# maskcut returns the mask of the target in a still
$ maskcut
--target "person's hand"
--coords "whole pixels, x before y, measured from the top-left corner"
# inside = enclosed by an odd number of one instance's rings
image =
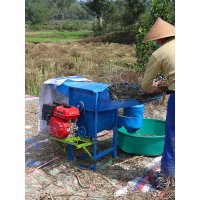
[[[155,87],[159,87],[159,85],[162,85],[163,81],[161,80],[155,80],[154,82],[153,80],[152,86]]]
[[[166,81],[160,80],[156,80],[158,81],[153,81],[152,86],[154,89],[155,87],[155,91],[164,92],[165,92],[169,89],[168,88]]]

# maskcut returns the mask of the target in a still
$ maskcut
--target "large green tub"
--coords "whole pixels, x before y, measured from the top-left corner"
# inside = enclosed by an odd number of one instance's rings
[[[165,121],[161,120],[145,118],[143,120],[143,127],[134,133],[128,133],[126,129],[123,127],[119,128],[118,130],[117,143],[120,149],[125,152],[140,155],[153,156],[157,156],[162,154],[164,146],[165,130]]]

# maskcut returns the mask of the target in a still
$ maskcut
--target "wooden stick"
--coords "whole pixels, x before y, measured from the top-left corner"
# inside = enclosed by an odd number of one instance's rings
[[[84,188],[89,188],[89,186],[86,186],[82,184],[78,176],[79,175],[76,175],[73,171],[73,174],[76,178],[80,186]]]

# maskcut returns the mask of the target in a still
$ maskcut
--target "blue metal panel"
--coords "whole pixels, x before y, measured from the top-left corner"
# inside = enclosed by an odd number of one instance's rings
[[[102,92],[110,86],[109,84],[94,82],[79,82],[71,81],[73,82],[65,81],[63,84],[63,86],[71,88],[79,89],[84,90],[90,91],[94,93],[97,93]]]
[[[112,143],[113,147],[112,156],[114,158],[116,158],[117,154],[117,130],[118,116],[118,110],[115,110],[115,125],[113,129],[113,138]]]
[[[141,105],[137,105],[132,107],[126,108],[124,110],[124,116],[118,116],[118,127],[124,126],[127,130],[129,132],[133,133],[137,131],[138,129],[142,127],[143,119],[144,110],[144,106],[143,104]]]
[[[98,128],[97,130],[98,122],[98,113],[97,109],[98,103],[98,92],[95,97],[96,97],[95,100],[95,113],[94,126],[95,130],[94,131],[94,141],[93,152],[93,156],[96,161],[97,153],[97,138]],[[93,167],[96,172],[96,162],[93,162]]]
[[[70,88],[69,91],[69,104],[75,106],[77,102],[82,101],[84,104],[86,110],[93,111],[95,110],[95,105],[96,93],[94,93],[90,91],[73,88]]]
[[[73,160],[73,145],[69,144],[68,145],[68,160]]]
[[[113,128],[115,124],[115,110],[110,110],[112,111],[97,112],[98,121],[97,126],[97,133],[104,130],[109,130],[113,129]],[[94,136],[95,130],[95,112],[85,110],[85,116],[83,111],[81,114],[79,118],[78,119],[78,126],[81,127],[85,127],[88,133],[87,135],[90,136]]]
[[[62,94],[66,97],[69,97],[69,87],[67,87],[63,84],[59,86],[56,88],[61,94]],[[54,87],[55,87],[55,86],[54,85]]]
[[[142,104],[140,105],[138,105],[127,108],[124,108],[124,115],[128,117],[133,117],[138,118],[140,119],[142,115],[142,119],[143,117],[144,109],[144,105]]]

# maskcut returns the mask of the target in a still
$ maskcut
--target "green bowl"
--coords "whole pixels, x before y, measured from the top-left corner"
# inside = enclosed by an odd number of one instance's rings
[[[117,143],[120,149],[125,152],[140,155],[153,156],[157,156],[162,154],[164,146],[165,132],[165,121],[156,119],[144,118],[143,121],[143,127],[134,133],[128,133],[126,129],[123,127],[119,128],[118,130]]]

